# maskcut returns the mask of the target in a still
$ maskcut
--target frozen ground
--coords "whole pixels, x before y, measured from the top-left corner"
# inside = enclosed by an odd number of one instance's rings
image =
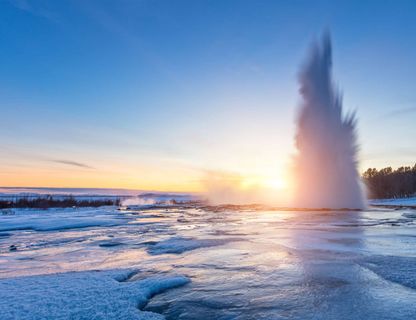
[[[416,312],[416,209],[376,209],[360,212],[310,211],[271,211],[246,208],[162,208],[126,210],[120,211],[112,207],[94,209],[16,210],[0,216],[0,319],[157,319],[163,316],[170,319],[414,319]]]

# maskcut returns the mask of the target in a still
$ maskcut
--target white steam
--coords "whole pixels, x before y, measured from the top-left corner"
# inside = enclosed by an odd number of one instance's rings
[[[154,199],[135,197],[131,197],[133,198],[128,198],[123,200],[121,203],[122,206],[139,206],[152,205],[156,204],[156,200]]]
[[[312,46],[310,55],[300,74],[300,92],[303,99],[299,115],[296,141],[296,145],[299,152],[295,159],[295,170],[296,184],[294,205],[298,207],[319,208],[348,208],[361,209],[366,207],[357,168],[356,118],[354,114],[343,115],[342,104],[342,99],[332,80],[332,62],[331,43],[329,34],[325,34],[320,43],[316,43]]]

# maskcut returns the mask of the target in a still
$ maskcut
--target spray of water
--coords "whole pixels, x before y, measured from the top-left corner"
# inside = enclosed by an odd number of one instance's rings
[[[300,73],[300,93],[302,97],[302,102],[298,119],[296,141],[298,153],[295,159],[295,173],[296,179],[295,202],[296,207],[321,208],[346,208],[361,209],[365,207],[365,203],[357,167],[356,119],[354,114],[343,115],[342,104],[342,99],[332,80],[332,58],[330,37],[328,33],[323,36],[321,41],[313,44],[307,61]]]

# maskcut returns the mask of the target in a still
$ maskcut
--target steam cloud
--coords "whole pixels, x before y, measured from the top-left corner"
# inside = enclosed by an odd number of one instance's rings
[[[214,205],[225,204],[233,204],[237,205],[259,203],[263,203],[264,199],[259,192],[259,190],[254,186],[247,188],[241,188],[244,181],[243,177],[235,174],[220,172],[210,172],[205,179],[201,181],[206,190],[206,195],[210,204]]]
[[[295,173],[296,177],[295,200],[296,207],[318,208],[346,208],[361,209],[365,207],[365,203],[357,167],[356,114],[343,115],[342,104],[342,98],[335,86],[332,79],[332,58],[330,37],[328,33],[323,36],[321,41],[312,45],[310,55],[299,76],[300,84],[300,93],[303,99],[299,114],[296,141],[296,146],[299,152],[295,159]]]
[[[225,172],[209,172],[201,182],[205,189],[205,194],[209,203],[213,205],[230,204],[240,205],[251,204],[261,204],[283,206],[288,206],[289,204],[286,194],[277,194],[275,189],[269,188],[260,184],[248,184],[245,178],[235,173]]]

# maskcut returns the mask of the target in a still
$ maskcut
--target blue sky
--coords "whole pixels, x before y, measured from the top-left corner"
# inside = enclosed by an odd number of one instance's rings
[[[232,172],[244,175],[282,175],[294,152],[295,117],[299,102],[297,74],[311,42],[328,27],[333,37],[335,78],[343,92],[345,110],[356,110],[359,119],[360,168],[411,165],[416,161],[416,1],[151,1],[2,1],[0,5],[0,106],[3,121],[0,129],[2,156],[0,160],[0,186],[113,187],[188,190],[197,190],[200,177],[208,172]]]

